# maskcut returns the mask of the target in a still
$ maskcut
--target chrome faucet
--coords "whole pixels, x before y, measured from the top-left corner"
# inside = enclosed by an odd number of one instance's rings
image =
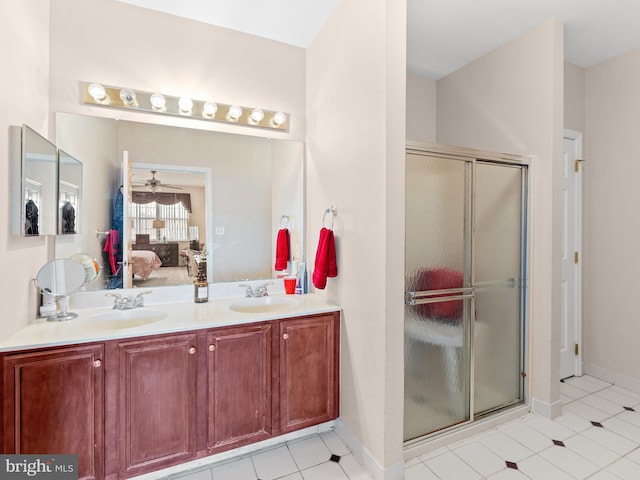
[[[240,284],[239,287],[246,288],[245,296],[251,298],[257,298],[261,297],[268,296],[267,286],[273,284],[273,282],[267,282],[262,285],[252,288],[251,285],[245,284]]]
[[[152,291],[145,291],[138,294],[135,298],[132,296],[125,296],[120,294],[106,293],[105,296],[111,296],[115,297],[113,309],[117,309],[121,310],[137,308],[144,306],[144,295],[152,293]]]

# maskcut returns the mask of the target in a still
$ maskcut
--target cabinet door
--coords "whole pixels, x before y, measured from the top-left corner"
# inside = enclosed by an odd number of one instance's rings
[[[6,355],[3,359],[3,382],[4,452],[20,454],[78,454],[78,477],[82,479],[102,479],[104,470],[104,445],[103,418],[104,404],[103,381],[104,374],[102,362],[104,349],[102,345],[62,348],[38,352]]]
[[[118,343],[119,367],[118,410],[118,460],[121,476],[135,475],[185,461],[194,457],[196,449],[196,337],[193,333],[142,339]]]
[[[282,433],[288,432],[334,419],[338,416],[338,332],[338,313],[287,320],[280,320],[280,417]]]
[[[208,366],[207,395],[207,446],[209,453],[225,450],[268,438],[271,434],[271,418],[272,392],[271,388],[272,324],[262,324],[212,330],[207,334],[207,362]]]

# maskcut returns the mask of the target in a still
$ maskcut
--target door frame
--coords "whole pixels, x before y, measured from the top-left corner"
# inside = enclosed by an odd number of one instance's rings
[[[571,222],[566,219],[563,228],[573,228],[575,232],[574,250],[578,253],[578,262],[574,263],[575,273],[574,297],[575,311],[574,338],[578,345],[578,352],[575,358],[573,373],[574,376],[583,376],[583,359],[582,324],[583,320],[582,313],[582,265],[584,258],[582,244],[582,235],[583,227],[582,223],[583,213],[583,166],[580,164],[583,160],[583,133],[568,129],[563,129],[563,140],[569,140],[573,142],[574,149],[573,150],[574,159],[579,161],[578,168],[573,177],[575,182],[575,214]],[[560,378],[567,378],[567,375],[561,371]]]

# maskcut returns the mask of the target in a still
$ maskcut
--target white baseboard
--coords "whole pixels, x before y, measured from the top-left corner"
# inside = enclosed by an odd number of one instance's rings
[[[356,459],[362,464],[364,469],[372,476],[373,480],[404,480],[404,460],[400,460],[389,467],[384,468],[358,439],[344,422],[339,418],[336,422],[335,427],[335,431],[341,439],[347,446]]]
[[[589,375],[610,383],[612,383],[628,390],[638,393],[640,393],[640,380],[635,378],[629,377],[599,366],[591,364],[585,364],[585,373]]]
[[[155,480],[159,478],[166,478],[175,474],[182,473],[187,470],[208,467],[213,465],[236,460],[244,456],[257,453],[263,450],[271,449],[284,443],[304,438],[310,435],[319,434],[330,430],[336,428],[335,421],[330,421],[325,423],[282,435],[273,438],[223,452],[204,457],[160,470],[130,478],[129,480]]]
[[[545,402],[537,398],[533,398],[531,402],[531,407],[532,412],[539,415],[549,419],[553,419],[561,415],[562,415],[562,400],[560,399],[556,401],[551,403]]]

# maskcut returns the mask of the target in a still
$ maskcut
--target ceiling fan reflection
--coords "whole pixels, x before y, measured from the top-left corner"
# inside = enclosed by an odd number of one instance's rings
[[[144,188],[149,191],[154,193],[164,191],[164,189],[175,190],[182,190],[182,187],[176,185],[166,184],[163,183],[155,176],[157,172],[156,170],[151,170],[152,177],[143,182],[138,183],[134,182],[132,185],[133,188]]]

